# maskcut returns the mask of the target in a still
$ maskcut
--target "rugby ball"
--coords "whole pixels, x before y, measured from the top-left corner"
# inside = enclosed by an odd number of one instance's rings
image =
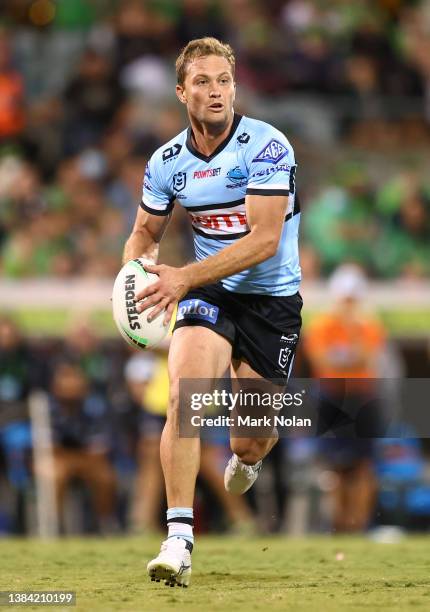
[[[157,281],[158,275],[145,272],[144,263],[151,263],[141,257],[127,262],[122,268],[115,279],[112,296],[113,317],[119,332],[126,342],[132,346],[143,349],[155,346],[163,340],[169,331],[169,326],[163,326],[164,310],[152,321],[148,322],[147,318],[152,309],[139,313],[136,309],[137,305],[134,301],[135,296],[149,285]]]

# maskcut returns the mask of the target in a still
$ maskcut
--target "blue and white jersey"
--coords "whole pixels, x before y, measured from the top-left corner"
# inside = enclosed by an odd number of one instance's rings
[[[153,154],[147,166],[144,179],[142,208],[153,215],[168,215],[172,210],[176,201],[188,211],[194,233],[194,244],[196,259],[201,260],[215,254],[228,245],[246,235],[250,230],[247,220],[245,204],[245,195],[262,195],[261,206],[265,204],[266,198],[275,195],[285,195],[289,197],[288,208],[278,250],[274,256],[251,268],[221,280],[223,287],[233,292],[282,296],[295,294],[298,290],[301,275],[298,254],[298,234],[300,211],[295,194],[295,173],[296,167],[293,149],[284,134],[267,123],[236,114],[229,134],[210,156],[203,155],[193,146],[191,127],[182,132]]]

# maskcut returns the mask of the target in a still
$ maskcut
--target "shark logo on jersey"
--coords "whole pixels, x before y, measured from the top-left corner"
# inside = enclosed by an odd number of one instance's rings
[[[179,192],[183,190],[185,188],[186,184],[186,173],[184,172],[178,172],[173,175],[173,189],[175,192]]]
[[[240,187],[246,184],[248,179],[242,172],[239,166],[234,167],[236,168],[230,169],[227,173],[227,177],[231,183],[226,185],[228,189],[229,188],[233,188]]]
[[[275,139],[272,139],[260,152],[252,161],[255,162],[263,162],[270,163],[274,164],[279,162],[288,152],[287,147]]]

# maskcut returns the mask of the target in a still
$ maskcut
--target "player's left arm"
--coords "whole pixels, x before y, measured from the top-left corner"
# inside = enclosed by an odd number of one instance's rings
[[[214,283],[224,278],[252,267],[275,255],[277,251],[288,206],[288,195],[246,195],[246,202],[247,219],[251,231],[245,236],[216,254],[201,261],[187,265],[181,268],[175,268],[164,265],[144,266],[149,271],[159,275],[159,280],[147,288],[136,297],[140,300],[146,299],[140,304],[139,311],[154,307],[148,320],[155,318],[162,310],[166,309],[165,323],[170,320],[176,303],[191,289],[204,285]]]

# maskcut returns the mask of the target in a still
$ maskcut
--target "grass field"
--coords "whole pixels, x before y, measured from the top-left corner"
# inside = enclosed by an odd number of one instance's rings
[[[77,607],[60,609],[98,611],[147,610],[153,612],[169,610],[199,611],[308,610],[316,611],[371,610],[430,610],[430,537],[410,538],[396,544],[378,544],[365,539],[348,537],[293,539],[282,537],[244,539],[229,537],[199,537],[193,555],[193,573],[191,585],[188,589],[173,588],[150,582],[146,575],[145,564],[159,548],[159,539],[134,537],[113,539],[70,539],[57,542],[41,543],[34,540],[3,540],[0,545],[0,590],[74,590],[77,594]]]

